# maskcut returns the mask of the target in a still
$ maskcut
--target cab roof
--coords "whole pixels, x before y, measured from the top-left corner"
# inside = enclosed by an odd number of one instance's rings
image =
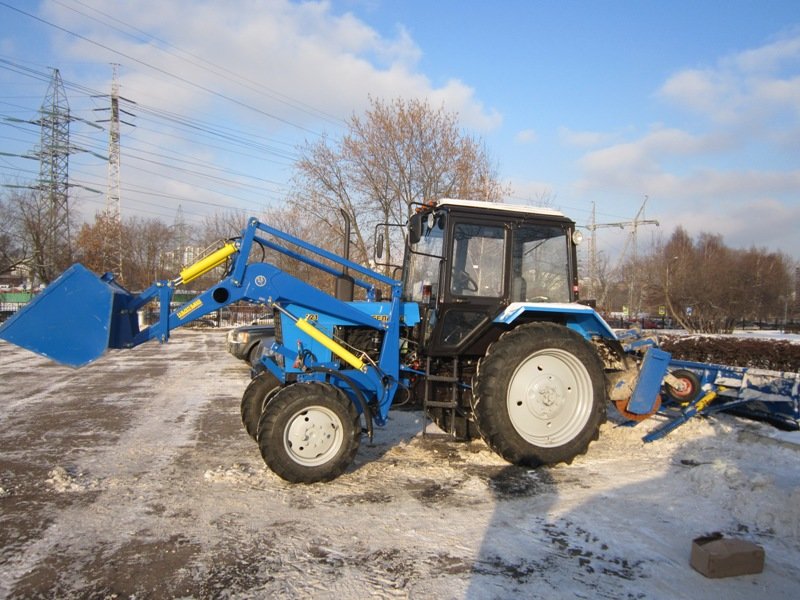
[[[434,202],[437,207],[451,206],[469,208],[476,208],[491,211],[505,211],[533,215],[543,215],[557,217],[566,217],[562,212],[555,210],[546,208],[504,203],[444,198]]]

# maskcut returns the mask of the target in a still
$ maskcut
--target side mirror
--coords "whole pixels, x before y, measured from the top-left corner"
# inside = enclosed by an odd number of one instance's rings
[[[416,244],[421,240],[423,228],[422,215],[423,214],[417,213],[410,217],[408,226],[409,240],[409,244]]]
[[[378,233],[376,237],[375,252],[375,256],[378,260],[382,258],[385,240],[383,233]]]

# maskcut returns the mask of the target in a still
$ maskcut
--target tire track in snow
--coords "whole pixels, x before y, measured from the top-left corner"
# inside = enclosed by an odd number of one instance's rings
[[[168,347],[148,343],[133,351],[118,353],[104,358],[102,363],[73,372],[60,372],[59,385],[51,385],[37,396],[25,398],[28,405],[44,403],[56,391],[92,385],[95,380],[107,379],[109,372],[119,371],[115,376],[129,379],[131,386],[121,379],[120,390],[104,395],[97,410],[130,410],[130,421],[112,444],[86,448],[72,464],[60,465],[50,472],[50,480],[38,483],[53,493],[97,492],[97,498],[89,505],[68,506],[53,513],[46,529],[5,563],[0,581],[0,596],[6,596],[13,591],[18,581],[56,554],[67,552],[85,556],[84,564],[89,564],[99,544],[108,552],[130,541],[130,537],[139,533],[149,505],[157,499],[164,482],[160,477],[148,483],[148,474],[162,472],[197,437],[196,423],[205,405],[219,396],[219,390],[207,383],[214,380],[215,361],[219,359],[219,352],[211,352],[210,347],[224,344],[222,334],[188,332],[174,336]],[[88,584],[80,573],[74,573],[71,589],[82,589]],[[139,357],[130,354],[138,351]]]

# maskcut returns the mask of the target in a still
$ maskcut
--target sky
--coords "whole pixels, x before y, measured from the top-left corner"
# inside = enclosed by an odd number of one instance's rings
[[[800,259],[800,27],[800,3],[794,0],[616,1],[333,0],[326,2],[291,2],[287,0],[140,0],[134,3],[109,0],[0,0],[0,183],[19,185],[37,179],[38,162],[26,157],[40,145],[37,119],[55,67],[62,77],[73,117],[70,164],[73,207],[89,217],[106,205],[108,113],[113,64],[117,64],[124,123],[121,127],[121,202],[123,215],[196,223],[213,211],[236,210],[247,216],[282,203],[292,187],[293,164],[303,143],[342,136],[349,117],[362,114],[375,99],[420,98],[457,115],[464,133],[481,137],[501,179],[511,187],[506,201],[560,209],[583,227],[591,225],[594,206],[598,248],[612,263],[633,250],[633,221],[640,219],[635,246],[641,251],[681,226],[691,234],[716,233],[733,248],[759,247]]]

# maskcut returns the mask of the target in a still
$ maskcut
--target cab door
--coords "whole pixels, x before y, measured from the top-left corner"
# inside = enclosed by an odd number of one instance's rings
[[[448,260],[444,261],[443,288],[437,312],[437,321],[432,330],[428,349],[430,354],[447,355],[462,353],[486,327],[507,302],[507,228],[502,224],[463,218],[454,221],[450,230]]]

